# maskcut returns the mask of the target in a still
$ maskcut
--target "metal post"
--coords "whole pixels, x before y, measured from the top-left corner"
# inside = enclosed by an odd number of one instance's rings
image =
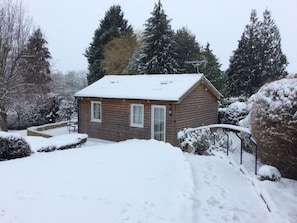
[[[237,134],[240,133],[236,131],[237,138],[238,137],[241,141],[241,145],[240,158],[240,164],[242,164],[242,160],[243,148],[243,139]]]
[[[215,145],[215,136],[214,132],[210,131],[210,132],[213,137],[213,145]]]
[[[257,175],[257,165],[258,153],[258,149],[256,141],[252,138],[252,135],[249,135],[249,138],[251,142],[252,142],[255,147],[255,175]]]
[[[226,134],[227,138],[227,155],[228,157],[229,149],[229,133],[228,135],[223,127],[222,129],[225,134]]]

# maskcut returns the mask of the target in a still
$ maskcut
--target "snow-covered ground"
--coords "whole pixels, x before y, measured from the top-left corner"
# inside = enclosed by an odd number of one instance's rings
[[[59,151],[48,153],[36,153],[26,158],[0,162],[0,223],[42,223],[123,222],[150,222],[154,223],[163,222],[173,222],[184,223],[201,222],[205,223],[212,222],[285,222],[292,223],[297,222],[296,206],[297,202],[297,181],[282,178],[280,182],[260,182],[249,168],[254,158],[245,153],[243,167],[237,163],[238,154],[234,153],[227,157],[223,152],[217,152],[215,156],[201,156],[182,153],[180,149],[164,143],[152,140],[130,140],[118,143],[107,143],[90,139],[86,146],[75,149]],[[33,144],[38,144],[38,140],[28,140]]]

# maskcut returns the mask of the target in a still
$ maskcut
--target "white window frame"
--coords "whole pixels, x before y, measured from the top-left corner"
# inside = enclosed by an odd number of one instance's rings
[[[144,126],[144,105],[142,104],[131,104],[130,107],[130,126],[134,127],[143,128]],[[134,108],[136,107],[141,107],[142,111],[141,116],[141,123],[135,123],[134,120]]]
[[[99,101],[91,101],[91,121],[94,122],[102,122],[102,103]],[[99,118],[94,117],[94,104],[98,104],[100,105]]]

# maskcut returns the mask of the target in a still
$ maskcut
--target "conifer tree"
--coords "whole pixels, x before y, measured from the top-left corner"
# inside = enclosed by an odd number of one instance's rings
[[[170,25],[170,21],[164,11],[162,4],[159,0],[157,4],[155,4],[151,17],[147,21],[145,25],[143,44],[140,55],[140,68],[139,66],[140,73],[157,74],[164,74],[177,73],[178,69],[178,65],[176,59],[176,44],[174,40],[174,33]]]
[[[206,46],[201,53],[206,62],[204,66],[201,66],[201,71],[214,86],[222,93],[226,92],[225,91],[225,83],[224,85],[225,78],[221,69],[220,70],[221,65],[218,61],[217,57],[214,54],[210,48],[210,44],[208,42]]]
[[[142,73],[140,62],[141,52],[141,48],[142,44],[143,43],[139,42],[138,43],[139,46],[135,48],[135,51],[133,52],[132,57],[131,57],[125,73],[130,74],[138,74]]]
[[[259,57],[260,35],[260,29],[256,11],[252,10],[250,18],[250,24],[246,26],[245,30],[242,35],[240,41],[239,39],[238,48],[234,52],[233,56],[230,59],[230,64],[228,69],[226,72],[228,79],[229,91],[232,96],[251,95],[255,91],[254,87],[256,87],[253,83],[252,79],[256,80],[259,73]]]
[[[30,35],[24,49],[22,58],[19,63],[20,69],[18,73],[22,78],[22,84],[16,93],[18,97],[14,101],[12,108],[17,114],[17,127],[23,128],[34,125],[46,124],[46,123],[55,121],[55,112],[58,108],[56,103],[56,99],[53,94],[49,94],[50,90],[50,86],[49,84],[52,80],[50,76],[50,63],[51,55],[47,45],[48,43],[39,27]]]
[[[273,80],[280,77],[285,77],[287,74],[286,69],[287,64],[288,65],[286,57],[282,52],[281,47],[281,39],[279,31],[275,23],[271,17],[271,13],[269,10],[265,10],[263,14],[263,22],[261,22],[261,34],[260,38],[261,42],[260,64],[260,68],[262,75],[260,82],[267,80],[265,79]]]
[[[229,90],[231,96],[238,96],[242,95],[249,96],[257,91],[266,81],[275,79],[286,75],[285,69],[287,65],[286,57],[281,50],[281,40],[278,29],[273,20],[271,18],[270,13],[267,9],[263,14],[263,22],[259,21],[255,10],[252,10],[250,20],[250,24],[246,26],[245,30],[242,35],[237,48],[234,52],[233,56],[230,59],[230,64],[228,69],[226,72],[228,80]]]
[[[118,5],[114,5],[105,13],[105,17],[100,21],[100,25],[98,29],[96,29],[94,34],[93,41],[89,47],[86,51],[85,55],[88,61],[88,69],[89,71],[87,75],[88,85],[98,80],[104,76],[107,73],[101,63],[104,59],[104,55],[103,50],[105,45],[115,37],[123,37],[127,33],[131,33],[132,36],[133,31],[132,26],[128,25],[128,21],[124,18],[124,14],[121,10],[121,7]]]
[[[187,63],[190,61],[195,61],[200,59],[201,55],[201,50],[199,45],[197,41],[196,40],[195,35],[190,32],[187,28],[184,27],[178,30],[177,30],[174,36],[174,39],[177,45],[176,55],[176,59],[180,69],[179,69],[178,73],[197,73],[197,69],[191,64]]]
[[[45,39],[39,27],[29,38],[28,42],[26,45],[24,54],[23,59],[24,57],[23,64],[23,68],[24,82],[35,85],[36,90],[46,93],[50,90],[47,85],[51,79],[49,75],[50,73],[50,63],[51,55],[47,46],[48,42]],[[32,90],[32,87],[29,88]]]

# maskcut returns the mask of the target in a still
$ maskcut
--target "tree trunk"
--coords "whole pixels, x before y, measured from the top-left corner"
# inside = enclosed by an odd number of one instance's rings
[[[7,117],[7,113],[1,112],[1,120],[2,118],[1,127],[2,131],[8,132]]]

